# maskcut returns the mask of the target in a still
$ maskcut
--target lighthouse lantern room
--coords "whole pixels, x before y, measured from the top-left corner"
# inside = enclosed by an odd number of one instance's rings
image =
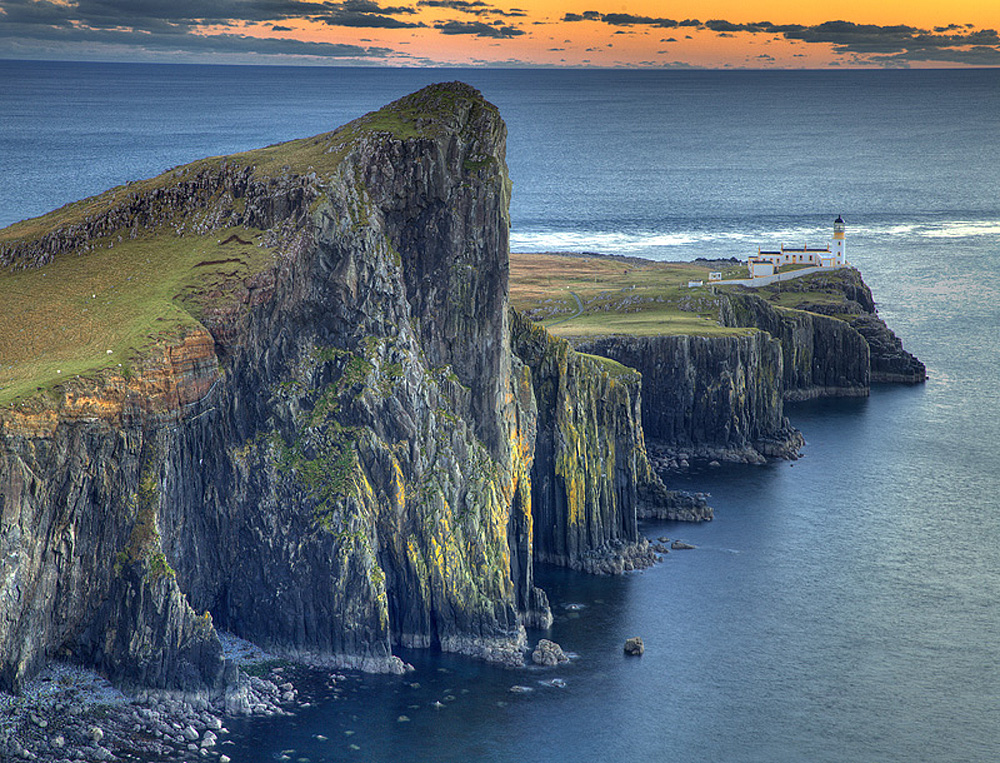
[[[839,214],[837,218],[834,222],[833,249],[834,258],[837,265],[843,265],[846,263],[845,244],[845,222]]]

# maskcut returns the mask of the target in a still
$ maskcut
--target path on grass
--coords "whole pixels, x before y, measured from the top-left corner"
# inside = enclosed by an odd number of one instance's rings
[[[548,324],[545,328],[551,328],[551,327],[571,320],[581,315],[584,309],[582,302],[578,295],[575,292],[569,291],[576,303],[577,309],[575,313],[571,315]]]

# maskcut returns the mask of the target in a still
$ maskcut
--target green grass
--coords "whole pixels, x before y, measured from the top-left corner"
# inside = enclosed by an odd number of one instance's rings
[[[844,306],[847,299],[844,292],[844,283],[857,279],[853,270],[837,270],[830,272],[819,272],[786,282],[776,283],[756,290],[759,295],[775,306],[801,310],[805,310],[814,305]]]
[[[819,304],[842,305],[846,299],[840,291],[835,293],[819,292],[799,292],[779,291],[772,289],[762,290],[760,295],[776,306],[786,307],[796,309],[802,309],[801,306]]]
[[[747,334],[751,329],[721,327],[716,320],[717,307],[708,287],[689,289],[686,284],[691,280],[708,282],[709,267],[690,263],[641,262],[601,257],[542,254],[511,254],[511,300],[515,307],[543,325],[554,335],[568,337],[620,334],[643,336],[670,334],[688,334],[706,336]],[[583,313],[572,318],[578,309],[574,293],[583,305]]]
[[[650,310],[637,314],[624,315],[606,314],[590,314],[556,326],[551,331],[554,335],[574,338],[592,336],[623,335],[638,336],[675,335],[710,336],[739,336],[753,333],[756,329],[721,326],[712,316],[666,310]]]
[[[612,359],[601,356],[578,352],[578,355],[596,363],[605,371],[615,378],[628,377],[638,377],[639,372]]]
[[[272,250],[256,246],[257,231],[234,227],[202,236],[161,235],[124,242],[86,254],[62,255],[43,268],[23,271],[0,271],[0,293],[4,305],[0,317],[0,405],[8,406],[13,401],[109,369],[128,375],[132,363],[154,344],[177,338],[199,325],[204,306],[225,304],[242,280],[270,266],[274,259]],[[218,244],[234,232],[254,245]]]

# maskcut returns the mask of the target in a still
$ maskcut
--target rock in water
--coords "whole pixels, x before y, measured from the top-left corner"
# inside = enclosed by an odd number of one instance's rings
[[[641,656],[644,652],[644,645],[641,637],[636,636],[626,640],[624,646],[624,654],[631,656]]]
[[[676,550],[689,550],[697,548],[695,546],[679,540],[674,540],[671,545],[671,549]]]
[[[541,639],[536,646],[532,654],[532,660],[536,665],[552,666],[569,661],[559,644],[547,639]]]

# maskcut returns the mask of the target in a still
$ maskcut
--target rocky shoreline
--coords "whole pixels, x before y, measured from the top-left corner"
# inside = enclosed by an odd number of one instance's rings
[[[167,763],[201,760],[229,763],[226,718],[249,715],[263,717],[291,715],[294,707],[299,706],[298,682],[311,668],[282,660],[238,638],[224,634],[223,642],[226,654],[240,670],[236,691],[210,698],[203,694],[173,695],[141,692],[130,697],[93,670],[64,662],[54,662],[25,686],[21,695],[0,694],[0,759],[7,761],[30,760],[42,763],[84,763],[108,761],[161,761]],[[343,674],[331,673],[324,677],[330,685],[346,679]]]
[[[328,699],[342,694],[345,682],[360,680],[361,674],[349,675],[309,663],[281,659],[225,632],[221,635],[226,655],[239,669],[238,692],[212,698],[197,694],[170,696],[158,693],[125,694],[92,669],[65,662],[54,662],[25,686],[21,695],[0,693],[0,760],[44,763],[191,763],[195,760],[228,763],[235,759],[226,752],[235,744],[226,723],[248,717],[294,716],[298,710],[310,707],[317,692]],[[524,639],[505,648],[503,661],[467,648],[450,649],[518,670],[553,666],[568,662],[575,654],[563,652],[559,645],[542,637],[533,647]],[[640,553],[618,554],[612,567],[593,571],[607,573],[642,569],[662,560],[669,547],[642,539]],[[607,565],[611,557],[595,557]],[[566,685],[558,679],[554,679],[554,686]]]

